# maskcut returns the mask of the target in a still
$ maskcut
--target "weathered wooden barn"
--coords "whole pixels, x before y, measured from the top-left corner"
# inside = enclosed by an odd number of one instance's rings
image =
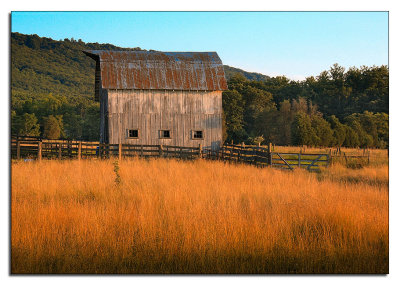
[[[203,148],[217,150],[222,143],[222,91],[228,89],[221,60],[216,52],[167,52],[145,51],[117,51],[91,50],[84,53],[96,60],[95,83],[95,99],[100,101],[100,142],[114,144],[172,145],[179,146],[197,146],[201,144]]]

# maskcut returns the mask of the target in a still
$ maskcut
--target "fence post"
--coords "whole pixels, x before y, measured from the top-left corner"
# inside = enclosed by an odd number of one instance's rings
[[[268,161],[271,166],[272,166],[272,145],[271,141],[268,145],[268,160],[270,161]]]
[[[38,141],[38,161],[41,161],[42,157],[42,142],[40,141]]]
[[[298,153],[298,166],[300,169],[301,165],[301,153]]]
[[[61,161],[62,155],[62,143],[59,143],[58,147],[59,145],[58,150],[58,157]]]
[[[202,145],[200,142],[199,147],[199,158],[202,158]]]
[[[162,157],[163,155],[163,147],[161,143],[159,146],[159,157]]]
[[[141,156],[142,158],[144,154],[143,149],[143,145],[141,145]]]
[[[17,151],[16,149],[17,153],[17,159],[20,159],[20,142],[18,137],[17,137],[16,141],[16,145]]]
[[[118,150],[119,160],[123,159],[122,158],[122,145],[120,142],[118,146]]]
[[[82,143],[83,142],[79,141],[78,146],[78,160],[81,160],[81,155],[82,147]]]

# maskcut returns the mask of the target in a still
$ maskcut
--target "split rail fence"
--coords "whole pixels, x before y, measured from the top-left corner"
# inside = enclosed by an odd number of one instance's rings
[[[259,167],[265,167],[269,166],[284,169],[292,170],[296,167],[304,168],[311,171],[317,170],[321,167],[327,167],[330,163],[330,154],[283,153],[271,151],[271,145],[265,146],[251,146],[227,144],[223,145],[218,151],[214,151],[207,149],[203,149],[201,145],[197,147],[189,147],[162,145],[142,145],[120,144],[105,144],[97,142],[76,141],[62,140],[48,140],[35,137],[12,137],[11,142],[11,158],[16,159],[83,159],[94,158],[103,159],[115,157],[119,158],[140,157],[157,157],[187,159],[192,159],[201,158],[238,163],[250,164]]]

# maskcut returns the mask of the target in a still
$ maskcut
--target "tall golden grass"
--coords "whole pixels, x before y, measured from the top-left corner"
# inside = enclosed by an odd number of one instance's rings
[[[335,166],[317,174],[299,170],[293,172],[199,160],[192,162],[160,159],[150,160],[122,160],[119,164],[120,183],[116,183],[113,160],[12,162],[11,265],[12,273],[388,273],[388,175],[387,166],[377,169],[350,170]],[[356,179],[348,178],[352,170]]]

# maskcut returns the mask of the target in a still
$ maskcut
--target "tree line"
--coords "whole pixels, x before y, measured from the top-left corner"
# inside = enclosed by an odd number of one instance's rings
[[[328,71],[323,71],[317,78],[310,77],[303,81],[291,81],[284,77],[270,78],[261,82],[249,80],[239,74],[232,77],[228,82],[229,90],[223,93],[223,106],[226,129],[224,135],[227,141],[237,143],[244,142],[249,144],[266,143],[270,142],[280,145],[336,146],[355,147],[373,147],[384,148],[388,147],[389,134],[388,123],[388,70],[386,66],[372,67],[350,68],[346,73],[344,68],[335,63]]]

